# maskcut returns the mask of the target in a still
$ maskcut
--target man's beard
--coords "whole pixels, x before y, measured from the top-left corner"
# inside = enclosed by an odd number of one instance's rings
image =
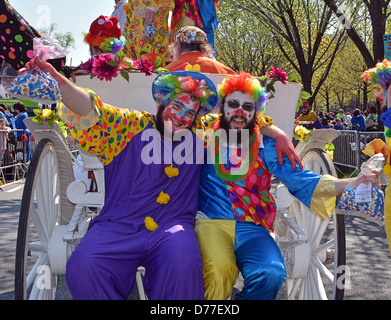
[[[248,136],[247,134],[243,136],[243,140],[244,140],[245,137],[250,138],[253,133],[255,124],[255,115],[248,123],[248,121],[245,117],[239,116],[234,115],[230,120],[227,120],[223,112],[223,114],[220,119],[220,128],[226,131],[227,139],[228,139],[227,143],[228,145],[237,144],[237,146],[239,146],[243,143],[248,143],[248,141],[243,141],[242,140],[242,134],[243,130],[248,130]],[[232,121],[235,117],[243,118],[246,123],[246,126],[240,130],[236,129],[232,129],[230,125]],[[229,135],[231,129],[231,133],[234,133],[232,138],[234,140],[230,141],[231,136]],[[234,138],[236,135],[236,141]]]
[[[163,137],[168,134],[171,133],[170,137],[166,137],[172,139],[172,133],[165,129],[163,115],[165,108],[164,106],[160,106],[160,108],[158,108],[158,111],[156,115],[156,128],[159,132],[161,136],[162,137]]]

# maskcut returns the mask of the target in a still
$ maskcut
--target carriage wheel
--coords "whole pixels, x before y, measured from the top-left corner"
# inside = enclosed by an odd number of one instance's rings
[[[54,300],[57,286],[57,275],[54,275],[51,271],[49,260],[49,242],[53,232],[54,227],[59,224],[61,213],[61,203],[59,169],[58,160],[55,148],[52,142],[48,139],[42,139],[34,151],[27,174],[22,200],[19,222],[16,251],[15,278],[15,299],[20,300],[24,299],[41,300]]]
[[[332,219],[328,220],[322,220],[299,201],[295,200],[289,210],[297,223],[307,236],[308,240],[308,245],[300,249],[307,251],[303,254],[308,257],[303,277],[294,279],[287,279],[288,299],[307,299],[311,300],[326,299],[331,299],[342,300],[344,293],[343,277],[346,258],[345,229],[344,216],[340,215],[334,213]],[[331,160],[327,154],[322,150],[318,149],[311,149],[306,153],[302,159],[304,168],[312,171],[318,174],[330,174],[336,176],[335,169]],[[298,264],[303,264],[303,261],[298,261]]]

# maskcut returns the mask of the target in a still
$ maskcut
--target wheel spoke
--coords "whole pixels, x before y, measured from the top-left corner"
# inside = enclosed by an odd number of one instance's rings
[[[311,255],[309,267],[304,278],[300,279],[287,279],[288,298],[289,299],[322,299],[333,298],[337,295],[330,289],[335,287],[335,273],[339,264],[344,263],[345,257],[345,253],[342,251],[340,261],[335,260],[335,266],[333,270],[328,269],[324,263],[319,258],[327,249],[334,248],[335,252],[335,259],[340,256],[336,253],[340,250],[345,250],[344,225],[344,221],[340,219],[338,221],[341,225],[336,224],[336,218],[335,213],[332,217],[332,225],[329,220],[322,220],[313,212],[300,201],[294,200],[288,211],[307,237]],[[328,174],[336,176],[335,170],[331,161],[322,150],[316,149],[310,149],[302,159],[304,168],[321,175]],[[292,253],[300,255],[296,258],[294,263],[302,263],[301,255],[306,253],[299,250]],[[293,271],[292,275],[303,266],[293,266],[290,267]],[[343,297],[343,291],[339,293],[339,298]],[[288,255],[287,258],[291,257],[293,255]],[[306,260],[305,255],[302,260]]]
[[[39,143],[31,160],[25,186],[25,192],[22,201],[17,242],[17,260],[15,276],[15,298],[19,299],[26,298],[26,294],[29,293],[29,299],[34,300],[51,299],[55,299],[55,296],[57,284],[56,280],[57,276],[52,274],[49,264],[48,244],[54,228],[57,223],[60,222],[61,206],[61,195],[59,169],[56,151],[52,142],[48,139],[42,139]]]

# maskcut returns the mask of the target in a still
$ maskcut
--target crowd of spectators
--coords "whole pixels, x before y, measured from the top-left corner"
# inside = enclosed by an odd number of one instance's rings
[[[379,131],[379,124],[377,110],[376,106],[372,105],[369,109],[363,112],[362,113],[360,109],[356,109],[352,112],[346,112],[342,109],[333,112],[325,113],[322,111],[318,112],[318,116],[323,127],[324,128],[332,128],[338,130],[346,130],[369,131]]]

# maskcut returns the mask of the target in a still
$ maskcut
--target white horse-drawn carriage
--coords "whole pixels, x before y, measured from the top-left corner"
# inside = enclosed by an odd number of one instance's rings
[[[32,157],[26,179],[21,208],[17,242],[15,277],[15,299],[55,299],[58,277],[66,273],[66,262],[88,229],[89,223],[101,208],[104,194],[104,182],[103,167],[97,157],[81,152],[82,162],[78,161],[72,153],[62,132],[58,126],[51,127],[47,124],[41,126],[27,118],[26,123],[38,143]],[[321,220],[313,212],[291,196],[286,188],[277,181],[272,184],[278,208],[274,237],[283,254],[287,268],[286,295],[288,299],[342,299],[344,290],[343,285],[345,258],[345,241],[344,216],[334,214],[330,220]],[[121,78],[117,78],[110,82],[101,81],[84,76],[77,79],[77,85],[90,88],[99,94],[103,101],[116,106],[129,107],[154,113],[156,105],[152,98],[151,89],[154,76],[147,77],[142,73],[131,73],[129,83]],[[332,162],[323,150],[324,146],[333,140],[339,133],[334,130],[316,130],[308,143],[300,142],[296,148],[305,168],[319,174],[337,175]],[[292,138],[296,106],[302,85],[291,83],[284,85],[277,81],[275,97],[268,102],[266,114],[273,118],[276,124]],[[93,172],[94,187],[90,189],[84,182],[75,180],[74,165],[79,165],[83,171]],[[142,279],[143,268],[140,266],[136,281],[141,299],[146,298],[143,288]],[[209,75],[216,84],[222,81],[221,75]]]

